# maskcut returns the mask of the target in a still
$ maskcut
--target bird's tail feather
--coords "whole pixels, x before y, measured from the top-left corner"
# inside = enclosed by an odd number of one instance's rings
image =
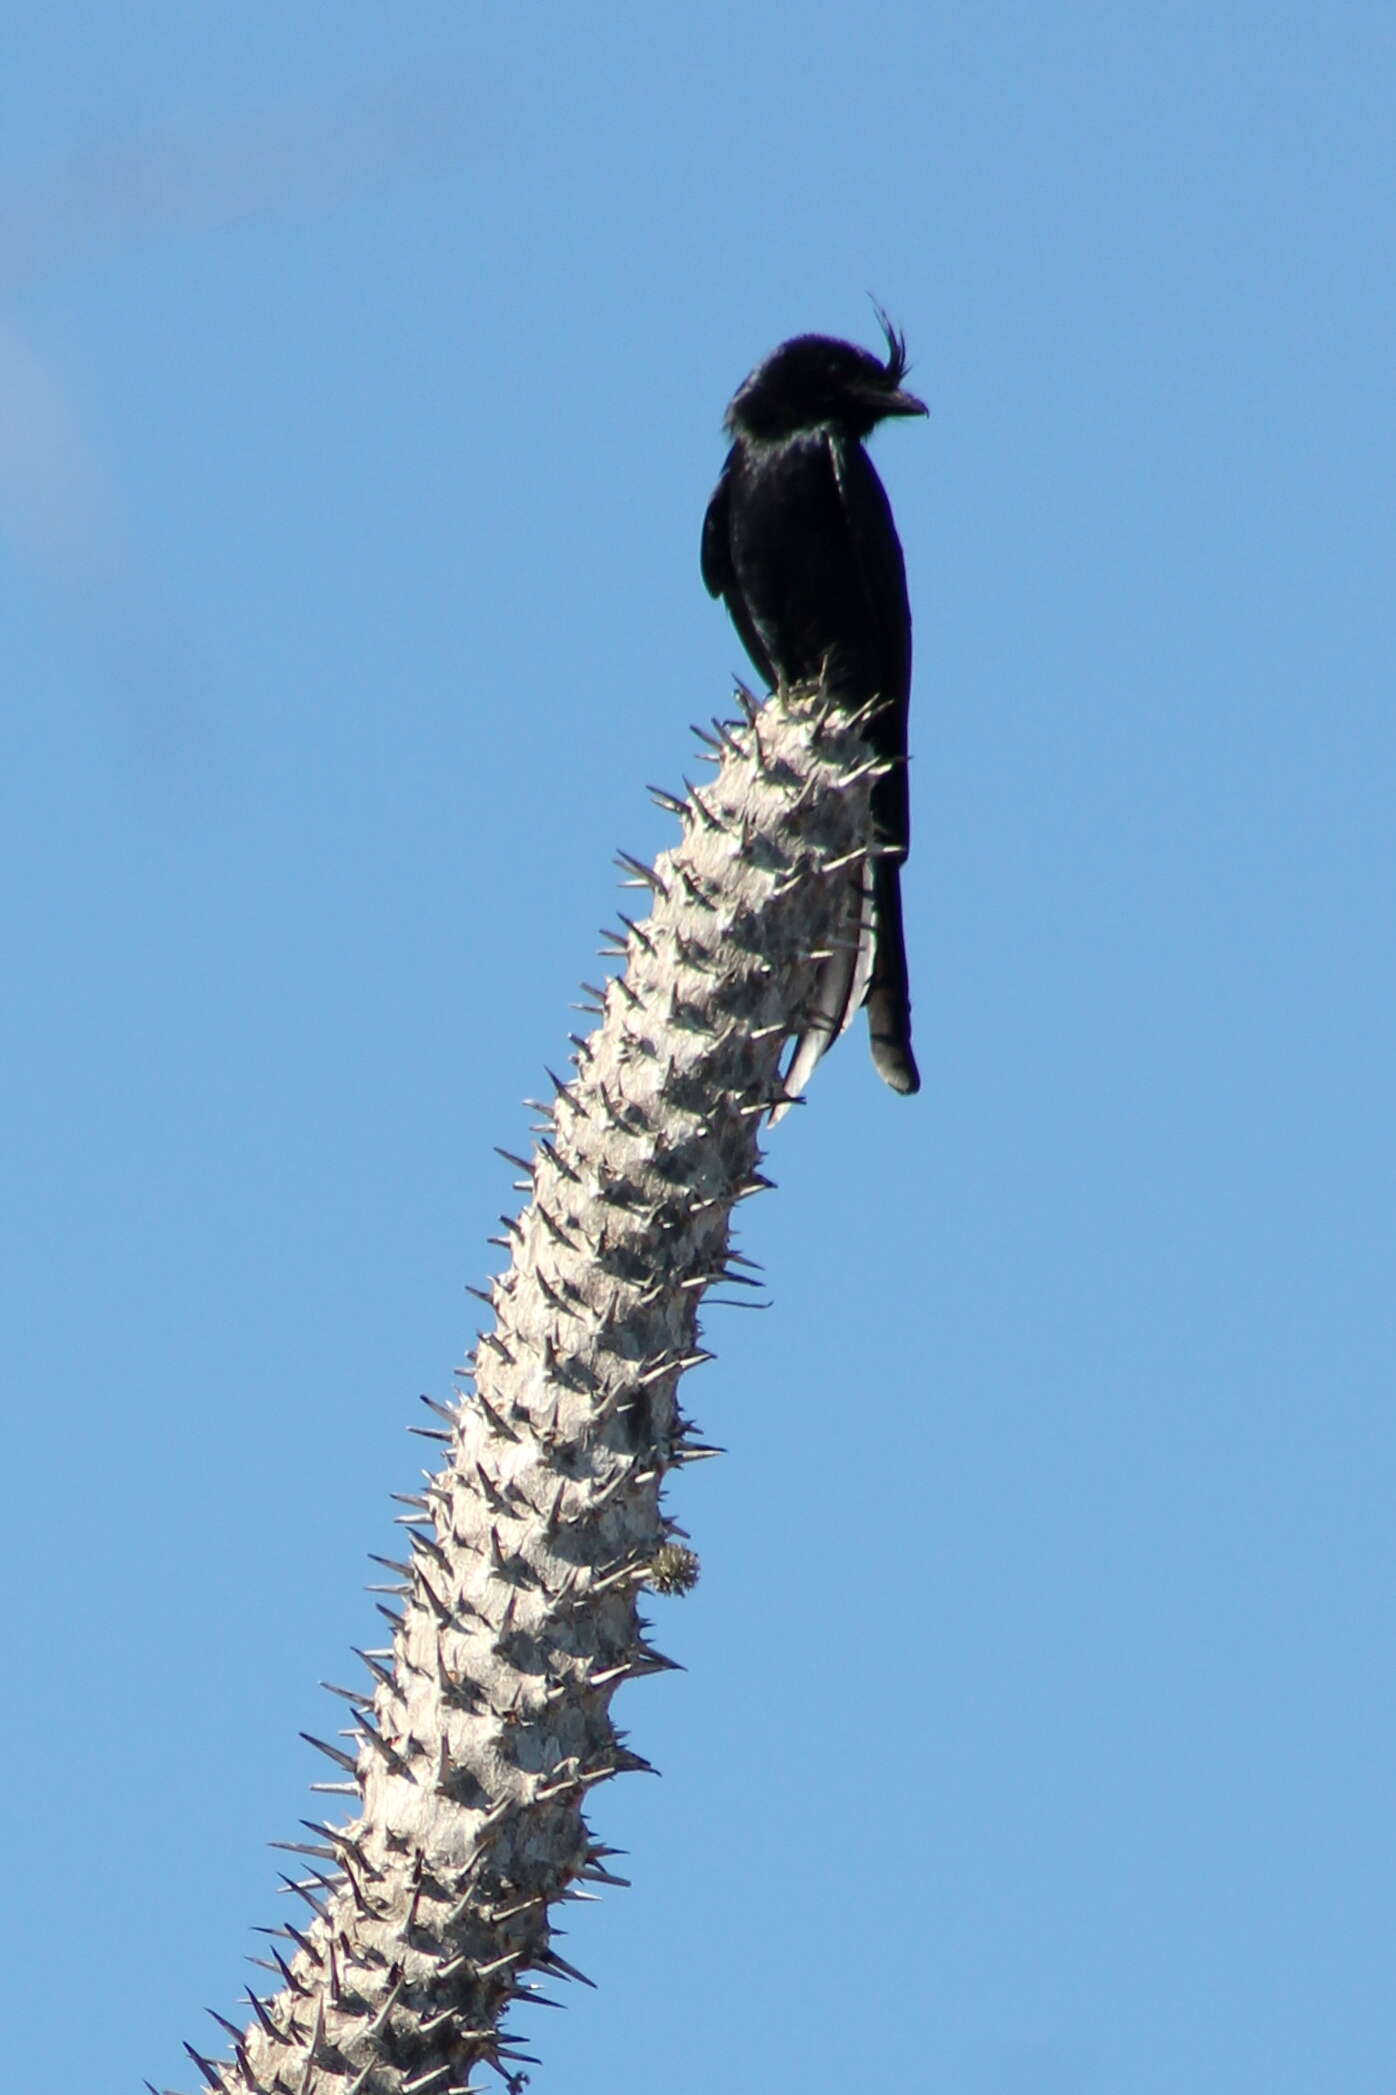
[[[866,996],[872,1058],[880,1076],[895,1091],[904,1095],[915,1093],[921,1086],[911,1042],[911,1007],[902,915],[899,858],[881,857],[871,863],[872,913],[876,928],[875,951]]]

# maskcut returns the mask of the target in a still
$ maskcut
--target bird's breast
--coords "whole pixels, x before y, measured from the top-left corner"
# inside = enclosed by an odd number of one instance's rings
[[[750,618],[779,674],[789,683],[828,674],[854,695],[905,699],[909,677],[909,616],[900,548],[880,480],[860,444],[823,427],[775,442],[750,442],[734,465],[729,526],[732,573]]]

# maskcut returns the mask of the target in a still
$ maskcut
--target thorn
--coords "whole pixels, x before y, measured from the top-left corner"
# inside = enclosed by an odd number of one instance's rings
[[[686,893],[693,904],[711,913],[715,911],[717,905],[699,888],[686,865],[677,868]]]
[[[342,1877],[352,1895],[357,1913],[363,1918],[378,1920],[385,1917],[385,1913],[372,1906],[354,1870],[346,1859],[341,1859]],[[332,1995],[335,2005],[339,2005],[341,1988],[337,1970],[334,1966],[334,1945],[331,1943],[332,1977]]]
[[[500,1413],[481,1392],[476,1392],[476,1402],[487,1418],[495,1437],[502,1437],[517,1444],[521,1436],[504,1419]]]
[[[488,1963],[477,1965],[475,1969],[475,1977],[482,1978],[491,1975],[495,1972],[518,1962],[524,1953],[521,1948],[516,1950],[510,1950]]]
[[[354,1860],[365,1873],[378,1880],[383,1874],[371,1865],[359,1842],[341,1828],[334,1828],[322,1823],[302,1820],[301,1824],[309,1830],[321,1834],[332,1846],[337,1855],[341,1849],[353,1856]]]
[[[299,1883],[282,1873],[278,1872],[281,1883],[288,1890],[302,1898],[321,1922],[328,1924],[328,1910],[324,1903],[315,1897],[304,1883]]]
[[[396,1684],[393,1674],[373,1655],[355,1647],[351,1647],[354,1656],[360,1659],[380,1683],[389,1688],[395,1688]]]
[[[386,2026],[389,2016],[400,1998],[405,1980],[405,1975],[400,1965],[393,1964],[389,1971],[390,1984],[388,1992],[379,2008],[365,2026],[365,2034],[375,2038],[381,2035]]]
[[[616,1105],[605,1083],[601,1081],[597,1086],[609,1120],[612,1126],[620,1132],[633,1133],[637,1132],[629,1116]]]
[[[288,1990],[302,1997],[309,1997],[310,1989],[296,1978],[292,1970],[273,1943],[268,1943],[270,1954]],[[259,1930],[259,1932],[274,1932],[267,1930]]]
[[[285,2041],[269,2014],[265,2004],[250,1987],[245,1992],[245,1997],[265,2032],[275,2043],[280,2044]]]
[[[694,806],[702,816],[706,827],[711,831],[724,834],[730,833],[731,826],[728,822],[716,815],[703,798],[698,788],[691,785],[689,789],[691,799]]]
[[[438,1542],[419,1528],[408,1525],[407,1533],[415,1550],[431,1558],[441,1569],[449,1574],[452,1568],[451,1560]],[[420,1577],[420,1564],[415,1567]],[[756,1281],[748,1285],[757,1286]]]
[[[489,1925],[498,1927],[509,1920],[539,1905],[546,1906],[552,1894],[544,1891],[527,1894],[507,1905],[495,1906],[488,1914]]]
[[[555,1241],[574,1251],[580,1249],[575,1239],[564,1230],[541,1201],[535,1201],[535,1209],[546,1228]]]
[[[854,709],[843,711],[843,724],[846,730],[856,733],[869,723],[884,710],[886,702],[881,693],[877,693]],[[831,700],[831,704],[838,704],[837,700]]]
[[[622,851],[617,853],[616,864],[634,877],[622,884],[629,885],[647,886],[663,899],[668,899],[669,890],[658,874],[638,859]]]
[[[545,1065],[545,1072],[554,1088],[555,1098],[565,1098],[577,1111],[585,1111],[579,1105],[568,1084],[558,1077],[552,1069]]]
[[[227,2018],[210,2008],[206,2008],[205,2012],[226,2032],[232,2041],[239,2068],[247,2079],[252,2079],[252,2075],[242,2030]]]
[[[422,2038],[433,2040],[441,2033],[445,2031],[457,2020],[458,2012],[454,2005],[449,2005],[420,2025]],[[412,1923],[409,1918],[406,1931],[410,1931]]]
[[[671,1356],[648,1375],[640,1378],[641,1385],[671,1368],[681,1373],[710,1362],[716,1357],[711,1351],[701,1348],[695,1348],[686,1353]]]
[[[879,776],[886,776],[896,766],[874,755],[854,768],[845,772],[837,779],[832,782],[834,791],[843,792],[849,790],[862,779],[870,775]]]
[[[507,2000],[521,2005],[538,2006],[565,2010],[566,2004],[541,1994],[531,1982],[524,1981],[517,1984],[506,1996]]]
[[[319,1681],[319,1687],[349,1702],[356,1709],[367,1705],[369,1698],[362,1693],[327,1681]],[[271,1845],[286,1845],[282,1843],[271,1843]]]
[[[647,1645],[640,1639],[633,1648],[635,1655],[631,1661],[630,1669],[636,1676],[671,1670],[687,1670],[681,1663]]]
[[[541,1269],[537,1269],[534,1276],[547,1301],[556,1312],[579,1318],[585,1314],[566,1300],[551,1284]]]
[[[489,1476],[481,1464],[477,1461],[475,1468],[484,1495],[493,1512],[508,1517],[512,1510],[508,1501]]]
[[[416,1779],[405,1759],[378,1731],[365,1712],[357,1734],[378,1751],[392,1772],[414,1783]]]
[[[267,1844],[274,1849],[333,1861],[337,1859],[334,1849],[324,1844],[315,1844],[286,1841],[272,1841]]]
[[[222,2091],[225,2085],[221,2071],[196,2051],[192,2045],[184,2040],[183,2047],[198,2069],[208,2086],[215,2090]]]
[[[646,953],[653,956],[657,949],[653,941],[640,925],[619,911],[620,922],[626,927],[627,934],[635,939]]]
[[[628,1772],[647,1772],[654,1773],[658,1776],[660,1772],[648,1759],[622,1746],[614,1749],[616,1754],[616,1760],[605,1772],[609,1774]]]
[[[630,1583],[638,1586],[644,1582],[649,1568],[649,1559],[643,1555],[623,1562],[605,1575],[593,1580],[589,1590],[593,1597],[599,1596],[621,1584]]]
[[[744,760],[747,753],[732,731],[733,723],[723,722],[714,716],[712,724],[718,739],[718,746],[728,755]]]
[[[451,1623],[451,1611],[447,1604],[436,1591],[419,1564],[416,1571],[417,1585],[439,1623],[444,1627]]]
[[[351,1774],[357,1775],[357,1761],[336,1747],[308,1733],[300,1732],[300,1737]]]
[[[430,2091],[442,2090],[442,2095],[446,2095],[443,2085],[444,2080],[455,2073],[455,2065],[449,2062],[445,2065],[429,2071],[409,2081],[401,2082],[402,2095],[430,2095]]]
[[[532,1961],[534,1965],[559,1972],[564,1976],[596,1990],[595,1983],[576,1967],[571,1964],[550,1946],[546,1946],[533,1952]]]
[[[580,1176],[562,1156],[552,1142],[545,1139],[539,1143],[540,1151],[559,1174],[575,1185],[581,1183]]]
[[[587,1881],[603,1883],[615,1888],[632,1888],[631,1881],[605,1870],[599,1863],[589,1863],[578,1872],[579,1877]]]

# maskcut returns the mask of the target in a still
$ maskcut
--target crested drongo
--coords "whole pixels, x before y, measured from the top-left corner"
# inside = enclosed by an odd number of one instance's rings
[[[734,439],[704,521],[700,564],[709,593],[723,598],[748,655],[770,688],[818,679],[850,710],[878,701],[864,730],[874,751],[893,767],[873,784],[873,855],[850,868],[838,946],[820,968],[814,1000],[784,1079],[788,1092],[799,1093],[821,1055],[865,1002],[875,1067],[894,1091],[917,1091],[899,874],[909,848],[909,791],[906,764],[911,658],[911,627],[902,551],[885,491],[863,443],[881,419],[925,414],[925,404],[904,389],[906,342],[879,313],[887,343],[886,362],[851,344],[819,335],[797,336],[778,347],[746,378],[727,409],[726,427]]]

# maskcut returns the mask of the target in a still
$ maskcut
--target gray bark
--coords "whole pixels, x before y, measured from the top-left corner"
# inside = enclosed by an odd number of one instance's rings
[[[651,913],[619,936],[625,972],[606,986],[600,1024],[578,1048],[575,1078],[559,1089],[526,1170],[528,1201],[507,1232],[514,1260],[491,1284],[493,1318],[464,1377],[473,1385],[442,1418],[440,1463],[406,1517],[406,1549],[384,1649],[367,1654],[363,1693],[348,1692],[348,1746],[322,1741],[351,1819],[311,1826],[296,1888],[304,1907],[271,1948],[269,1996],[247,1995],[252,2017],[221,2064],[190,2050],[210,2087],[295,2095],[463,2095],[487,2065],[513,2090],[528,2058],[504,2018],[557,1979],[581,1977],[552,1944],[553,1904],[617,1880],[586,1818],[590,1793],[613,1776],[649,1765],[621,1741],[610,1708],[620,1683],[671,1663],[649,1645],[637,1602],[643,1586],[684,1586],[697,1566],[662,1509],[665,1476],[705,1453],[677,1404],[681,1374],[704,1359],[697,1320],[704,1289],[729,1274],[732,1209],[760,1187],[758,1134],[780,1091],[781,1046],[798,1030],[845,893],[837,868],[865,849],[872,762],[856,728],[815,691],[781,695],[722,739],[715,779],[679,805],[683,838],[642,875]]]

